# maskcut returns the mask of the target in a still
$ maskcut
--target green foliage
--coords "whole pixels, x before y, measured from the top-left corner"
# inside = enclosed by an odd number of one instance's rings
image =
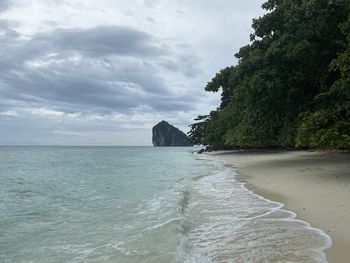
[[[314,101],[316,106],[313,110],[301,114],[301,122],[298,129],[297,142],[297,146],[302,147],[332,148],[335,149],[350,149],[350,29],[350,17],[348,22],[342,25],[341,27],[345,35],[347,32],[348,49],[340,54],[330,65],[330,72],[338,72],[338,77],[331,86],[325,88],[325,90],[315,97]]]
[[[251,36],[252,43],[241,48],[237,54],[238,64],[221,70],[204,89],[213,92],[222,91],[220,107],[201,122],[192,126],[195,141],[216,146],[227,146],[245,148],[272,147],[295,147],[349,148],[349,55],[348,46],[350,27],[348,20],[350,5],[349,0],[269,0],[261,7],[270,12],[252,22],[254,32]]]
[[[221,88],[222,89],[222,93],[221,98],[222,102],[220,107],[222,108],[228,105],[229,101],[229,97],[232,95],[231,84],[231,77],[234,73],[234,67],[225,67],[227,68],[223,69],[218,73],[216,75],[212,80],[213,81],[209,82],[205,88],[206,91],[218,92]]]
[[[206,115],[200,115],[194,120],[197,121],[197,122],[191,125],[190,124],[191,129],[188,133],[188,137],[190,141],[193,145],[206,145],[206,143],[204,139],[206,131],[207,124],[209,119],[207,118],[210,116]]]

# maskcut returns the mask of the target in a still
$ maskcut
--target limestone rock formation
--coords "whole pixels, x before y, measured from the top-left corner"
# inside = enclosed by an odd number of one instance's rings
[[[161,121],[161,122],[154,126],[152,130],[152,141],[154,146],[192,146],[192,145],[189,140],[185,133],[184,133],[177,128],[171,125],[167,122],[165,121]]]

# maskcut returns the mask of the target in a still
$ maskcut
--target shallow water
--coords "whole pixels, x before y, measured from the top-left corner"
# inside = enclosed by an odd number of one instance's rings
[[[191,154],[192,148],[120,147],[0,147],[0,262],[192,262],[326,262],[324,249],[330,246],[330,238],[321,231],[310,227],[307,223],[297,220],[292,212],[283,210],[281,204],[268,201],[247,190],[242,183],[236,180],[235,171],[220,160],[209,156]]]

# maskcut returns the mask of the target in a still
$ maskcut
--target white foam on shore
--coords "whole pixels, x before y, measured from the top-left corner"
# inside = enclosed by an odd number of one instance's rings
[[[211,173],[206,176],[195,178],[189,190],[189,199],[188,206],[185,211],[186,229],[182,246],[183,254],[180,258],[186,258],[185,262],[318,262],[328,262],[324,251],[331,246],[332,242],[330,237],[321,230],[312,227],[309,223],[296,219],[296,214],[283,209],[284,204],[268,200],[254,193],[246,188],[245,183],[237,181],[235,168],[225,165],[223,161],[213,156],[200,155],[196,157],[207,166],[211,165]]]

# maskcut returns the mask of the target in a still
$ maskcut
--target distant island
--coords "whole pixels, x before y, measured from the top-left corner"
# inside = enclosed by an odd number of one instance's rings
[[[163,120],[156,125],[152,128],[152,142],[154,146],[192,146],[187,136],[187,135],[177,128],[171,125],[167,122]]]

